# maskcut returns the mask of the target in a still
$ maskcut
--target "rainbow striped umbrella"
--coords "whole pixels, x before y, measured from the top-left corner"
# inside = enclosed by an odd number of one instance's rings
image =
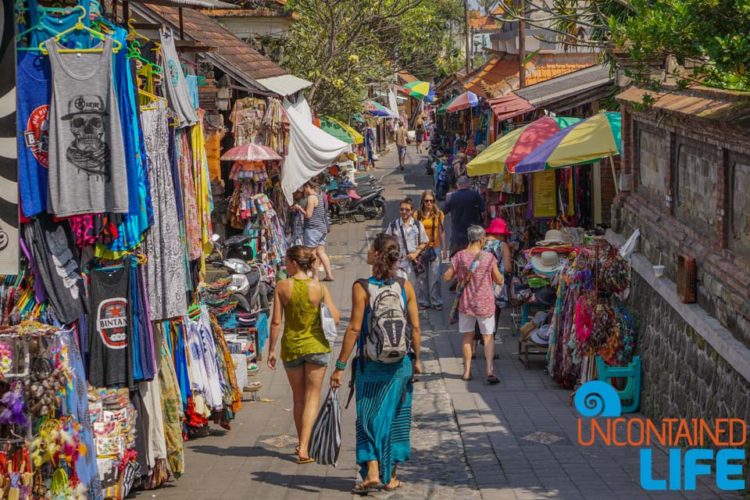
[[[369,100],[365,104],[365,111],[371,115],[376,117],[397,118],[389,109],[382,105],[374,101]]]
[[[420,100],[424,99],[430,92],[430,83],[423,81],[414,81],[404,85],[404,88],[407,89],[410,96]]]
[[[512,131],[497,140],[467,164],[467,172],[469,176],[475,176],[502,173],[506,170],[513,173],[517,164],[524,158],[553,135],[571,125],[580,122],[580,118],[566,117],[549,117],[545,116],[523,127]]]
[[[470,91],[466,91],[455,98],[447,108],[447,112],[451,113],[463,110],[474,107],[478,106],[478,99],[477,95]]]
[[[620,154],[621,150],[621,116],[619,112],[603,112],[562,130],[551,137],[516,165],[515,173],[527,173],[580,164],[591,163],[604,158]]]

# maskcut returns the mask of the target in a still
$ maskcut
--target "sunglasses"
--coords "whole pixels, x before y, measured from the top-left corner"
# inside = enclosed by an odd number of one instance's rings
[[[432,203],[435,201],[432,199],[423,199],[424,203]]]
[[[411,212],[411,209],[409,208],[402,208],[401,207],[400,212],[404,213],[405,212]]]

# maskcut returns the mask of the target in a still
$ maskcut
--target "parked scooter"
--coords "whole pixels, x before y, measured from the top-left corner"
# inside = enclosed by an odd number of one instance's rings
[[[385,211],[385,200],[383,196],[384,188],[382,187],[364,196],[360,196],[352,189],[347,191],[339,190],[329,193],[328,197],[330,218],[332,223],[340,224],[348,221],[363,222],[368,219],[372,219],[383,218]]]
[[[209,263],[226,271],[232,281],[226,289],[238,300],[238,307],[250,314],[256,314],[261,311],[270,312],[269,303],[269,298],[273,291],[272,284],[267,283],[268,280],[264,280],[261,266],[251,262],[254,258],[250,244],[252,238],[247,235],[235,235],[221,243],[219,235],[214,234],[212,240],[214,247],[214,253],[207,259]]]

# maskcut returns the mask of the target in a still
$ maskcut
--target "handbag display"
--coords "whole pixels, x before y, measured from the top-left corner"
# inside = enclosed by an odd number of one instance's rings
[[[456,288],[456,295],[452,302],[449,314],[449,324],[454,324],[458,322],[458,311],[460,299],[465,288],[471,279],[474,271],[478,265],[481,257],[485,252],[480,250],[470,264],[468,273],[461,282],[459,282]]]

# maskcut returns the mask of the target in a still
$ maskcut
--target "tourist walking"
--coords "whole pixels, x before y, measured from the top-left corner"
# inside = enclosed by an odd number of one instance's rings
[[[325,249],[326,237],[330,229],[326,205],[323,193],[315,182],[309,181],[304,186],[304,193],[306,197],[306,205],[303,209],[301,205],[296,205],[298,210],[304,215],[303,234],[303,245],[313,250],[318,260],[323,266],[325,274],[323,281],[333,281],[332,268]],[[317,269],[315,269],[314,276],[317,277]]]
[[[416,289],[417,283],[417,271],[421,268],[418,260],[422,251],[428,246],[429,240],[422,223],[414,219],[412,215],[413,209],[413,204],[410,198],[405,198],[400,204],[400,217],[389,224],[386,233],[395,237],[399,243],[401,256],[399,260],[397,272],[398,276],[408,280]]]
[[[455,276],[459,283],[458,325],[459,331],[463,336],[463,344],[464,372],[461,380],[467,381],[471,380],[472,341],[473,341],[475,324],[479,324],[479,329],[483,339],[488,384],[499,384],[499,379],[495,376],[493,360],[494,353],[495,309],[493,282],[503,286],[503,277],[499,271],[496,259],[491,253],[483,250],[485,242],[485,231],[481,226],[473,225],[468,228],[467,234],[469,243],[467,248],[459,252],[451,258],[451,266],[444,275],[445,281],[451,281]]]
[[[318,413],[321,388],[330,356],[331,348],[325,337],[321,323],[320,308],[322,302],[327,306],[337,324],[341,318],[326,286],[308,277],[316,261],[312,249],[298,245],[288,248],[285,260],[286,269],[290,278],[278,282],[276,286],[269,343],[268,368],[276,369],[276,347],[282,322],[284,326],[280,355],[293,393],[293,414],[299,442],[296,452],[300,464],[313,463],[314,459],[309,456],[308,450],[312,428]]]
[[[425,308],[432,307],[437,310],[442,310],[443,305],[440,281],[440,268],[441,258],[446,256],[447,252],[445,244],[444,215],[437,205],[435,193],[429,189],[422,193],[419,210],[415,213],[415,219],[422,224],[429,240],[428,245],[419,257],[425,270],[417,276],[418,283],[417,292],[417,297],[420,307]]]
[[[375,239],[367,254],[367,262],[371,267],[371,278],[356,281],[352,290],[352,313],[330,383],[332,388],[340,387],[348,359],[356,345],[357,353],[351,368],[356,397],[356,459],[363,481],[354,486],[352,493],[361,495],[382,489],[391,491],[403,486],[397,475],[397,465],[406,462],[410,457],[410,436],[413,375],[421,373],[420,355],[420,325],[414,289],[408,281],[395,277],[397,264],[400,258],[399,244],[395,237],[381,233]]]
[[[425,130],[424,125],[424,118],[420,115],[416,121],[415,132],[415,136],[416,150],[418,154],[422,154],[422,143],[424,139]]]
[[[290,207],[287,220],[289,236],[289,246],[299,245],[303,245],[304,241],[304,210],[306,206],[306,198],[301,188],[293,192],[293,196],[294,204]],[[295,205],[297,205],[303,209],[302,211],[298,210]]]
[[[402,120],[398,120],[398,126],[395,132],[395,137],[397,148],[399,163],[399,169],[404,171],[404,164],[406,155],[407,141],[407,131],[404,125]]]
[[[447,200],[444,205],[443,210],[445,214],[451,214],[451,226],[449,252],[451,257],[467,246],[468,242],[466,228],[472,225],[481,225],[482,221],[482,215],[486,208],[484,199],[476,190],[470,189],[470,179],[466,176],[460,176],[457,181],[457,190],[449,195]]]

